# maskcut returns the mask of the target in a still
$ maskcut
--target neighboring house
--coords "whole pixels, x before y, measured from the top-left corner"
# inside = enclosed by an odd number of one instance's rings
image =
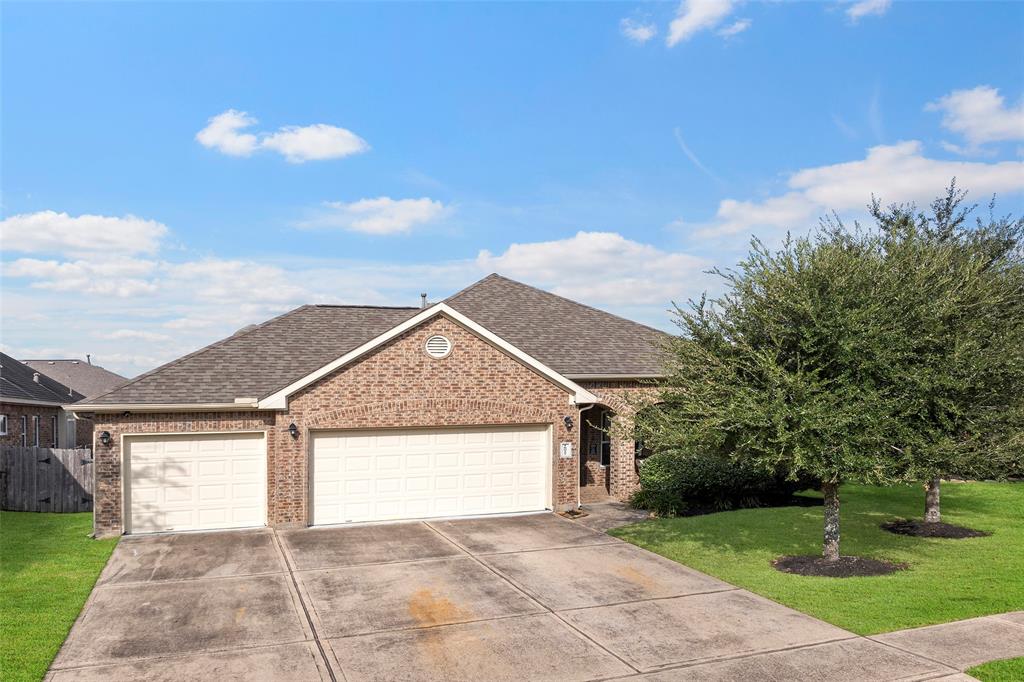
[[[282,527],[575,508],[583,501],[605,498],[627,499],[637,486],[634,442],[613,429],[611,435],[599,428],[620,419],[628,426],[630,392],[641,396],[662,371],[662,332],[493,274],[442,302],[420,308],[306,305],[169,363],[114,390],[74,406],[77,413],[96,417],[95,525],[100,535],[272,525]]]
[[[86,398],[106,393],[126,383],[129,379],[92,363],[89,355],[86,360],[69,359],[41,360],[25,360],[21,362],[34,370],[71,389],[76,393]],[[75,419],[73,413],[67,410],[62,416],[63,430],[60,447],[81,447],[92,448],[93,424],[91,419]]]
[[[84,395],[32,368],[6,354],[0,353],[0,444],[11,446],[48,447],[75,447],[77,443],[76,421],[72,413],[65,411],[64,406],[82,400]],[[91,431],[91,427],[82,428],[83,438],[86,430]],[[91,442],[91,432],[85,442]]]

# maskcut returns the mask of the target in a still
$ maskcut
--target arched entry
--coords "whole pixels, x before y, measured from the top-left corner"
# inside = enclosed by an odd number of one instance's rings
[[[604,405],[596,405],[582,414],[580,437],[580,499],[582,503],[603,501],[610,498],[612,443],[612,421],[615,415],[614,411]]]

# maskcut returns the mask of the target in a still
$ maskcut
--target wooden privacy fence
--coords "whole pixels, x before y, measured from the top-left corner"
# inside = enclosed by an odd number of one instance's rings
[[[90,449],[67,449],[0,446],[0,509],[11,511],[52,512],[76,512],[91,511],[93,506],[93,458]]]

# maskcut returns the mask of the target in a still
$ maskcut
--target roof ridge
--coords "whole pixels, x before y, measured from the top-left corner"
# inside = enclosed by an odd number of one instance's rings
[[[564,296],[504,276],[497,273],[491,273],[491,274],[466,288],[449,297],[445,302],[455,298],[467,292],[488,280],[497,278],[564,301],[596,312],[614,318],[627,322],[635,326],[642,327],[662,335],[668,335],[668,333],[650,326],[587,304],[579,302]]]
[[[169,362],[159,366],[103,393],[86,398],[93,401],[137,383],[142,380],[164,370],[222,345],[230,340],[246,336],[273,323],[307,308],[314,307],[309,304],[305,304],[274,317],[262,323],[256,324],[249,328],[235,333]]]
[[[475,282],[452,294],[440,302],[445,303],[477,287],[487,281],[496,278],[503,279],[507,279],[514,282],[516,280],[511,280],[502,276],[495,272],[493,272]]]
[[[419,309],[419,306],[394,306],[378,305],[356,304],[311,304],[305,307],[332,308],[348,308],[371,309],[392,309],[408,310]]]

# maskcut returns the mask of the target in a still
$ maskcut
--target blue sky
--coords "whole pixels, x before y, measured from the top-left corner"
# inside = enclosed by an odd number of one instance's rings
[[[928,202],[954,174],[981,203],[997,192],[1001,212],[1021,213],[1024,201],[1024,3],[925,2],[765,3],[694,0],[682,3],[250,4],[4,3],[2,10],[2,346],[20,358],[92,355],[101,364],[131,376],[303,302],[416,304],[420,290],[438,299],[494,271],[660,327],[671,328],[667,308],[716,285],[703,270],[736,262],[753,234],[774,243],[788,230],[805,233],[829,209],[855,219],[874,192],[884,200]]]

